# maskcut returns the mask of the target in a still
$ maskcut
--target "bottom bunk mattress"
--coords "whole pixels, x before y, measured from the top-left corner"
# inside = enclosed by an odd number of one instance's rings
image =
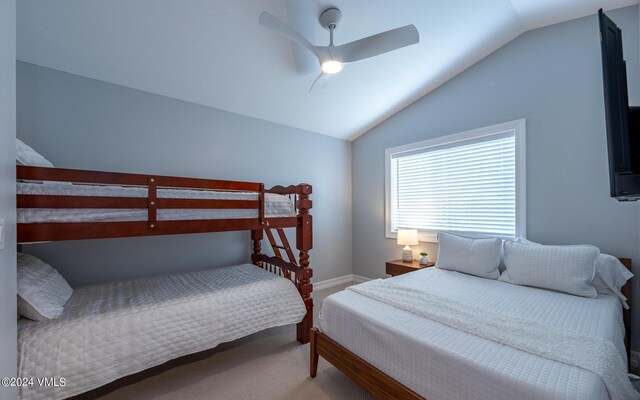
[[[250,264],[138,280],[77,287],[59,319],[39,322],[22,319],[18,321],[18,347],[19,361],[18,376],[25,378],[64,378],[66,385],[62,387],[26,386],[19,388],[20,399],[59,399],[69,397],[101,386],[124,376],[133,374],[181,356],[205,350],[267,328],[300,322],[306,313],[304,304],[294,284],[290,281]]]
[[[609,399],[607,389],[599,376],[586,370],[529,353],[443,324],[351,290],[345,290],[329,297],[322,301],[319,318],[319,327],[322,332],[377,368],[422,396],[430,400],[475,400],[550,399],[601,400]],[[615,345],[615,353],[626,359],[621,303],[616,296],[601,294],[593,299],[501,282],[434,268],[430,268],[388,279],[397,284],[444,299],[516,318],[531,320],[550,326],[608,340]]]

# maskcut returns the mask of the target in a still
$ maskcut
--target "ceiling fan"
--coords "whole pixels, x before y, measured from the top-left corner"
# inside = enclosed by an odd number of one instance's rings
[[[321,67],[321,73],[311,87],[325,74],[334,74],[340,72],[345,64],[369,58],[411,45],[419,42],[419,33],[414,25],[408,25],[373,35],[335,47],[333,37],[341,17],[341,11],[336,8],[328,8],[320,15],[319,20],[321,26],[330,31],[329,46],[318,46],[314,45],[296,31],[268,12],[261,13],[259,17],[259,24],[272,30],[305,47],[317,57]]]

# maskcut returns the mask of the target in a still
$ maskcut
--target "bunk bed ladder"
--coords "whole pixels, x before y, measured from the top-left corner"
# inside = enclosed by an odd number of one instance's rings
[[[312,217],[309,212],[312,206],[312,201],[308,198],[312,191],[311,185],[305,184],[287,187],[275,186],[265,192],[283,195],[294,195],[294,205],[297,212],[296,219],[296,249],[300,252],[297,260],[286,236],[282,226],[271,227],[269,218],[257,229],[251,231],[251,239],[253,243],[252,263],[265,270],[285,277],[295,284],[305,305],[307,312],[303,320],[297,324],[297,338],[300,343],[308,343],[310,339],[310,331],[313,324],[313,300],[311,296],[313,289],[311,281],[313,273],[309,260],[309,252],[312,248]],[[262,253],[261,241],[264,237],[265,232],[275,256],[269,256]],[[281,245],[277,242],[273,229],[277,232]],[[286,253],[288,261],[283,257],[282,250]]]
[[[280,249],[286,252],[289,262],[295,265],[298,265],[296,259],[290,246],[287,238],[282,228],[276,228],[280,241],[281,245],[278,245],[270,228],[266,228],[265,232],[276,257],[283,259]],[[280,268],[278,274],[282,276],[283,273],[287,279],[291,279],[291,272]]]

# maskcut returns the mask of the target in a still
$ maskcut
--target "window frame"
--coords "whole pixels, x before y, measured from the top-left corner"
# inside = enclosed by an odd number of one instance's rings
[[[515,176],[516,182],[515,186],[516,194],[516,231],[515,236],[526,237],[526,118],[520,119],[462,132],[450,134],[431,139],[385,149],[385,238],[397,239],[397,231],[392,231],[391,188],[391,165],[392,157],[402,153],[411,153],[429,148],[450,145],[460,142],[465,142],[482,138],[487,138],[510,131],[514,131],[515,141]],[[437,243],[437,234],[431,231],[419,230],[419,241]]]

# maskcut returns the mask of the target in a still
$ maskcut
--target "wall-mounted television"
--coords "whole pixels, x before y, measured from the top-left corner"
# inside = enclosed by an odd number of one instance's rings
[[[603,81],[605,110],[611,196],[621,201],[640,200],[640,107],[629,107],[626,64],[623,54],[622,41],[622,32],[614,22],[603,13],[601,8],[598,13],[599,19],[602,60]]]

